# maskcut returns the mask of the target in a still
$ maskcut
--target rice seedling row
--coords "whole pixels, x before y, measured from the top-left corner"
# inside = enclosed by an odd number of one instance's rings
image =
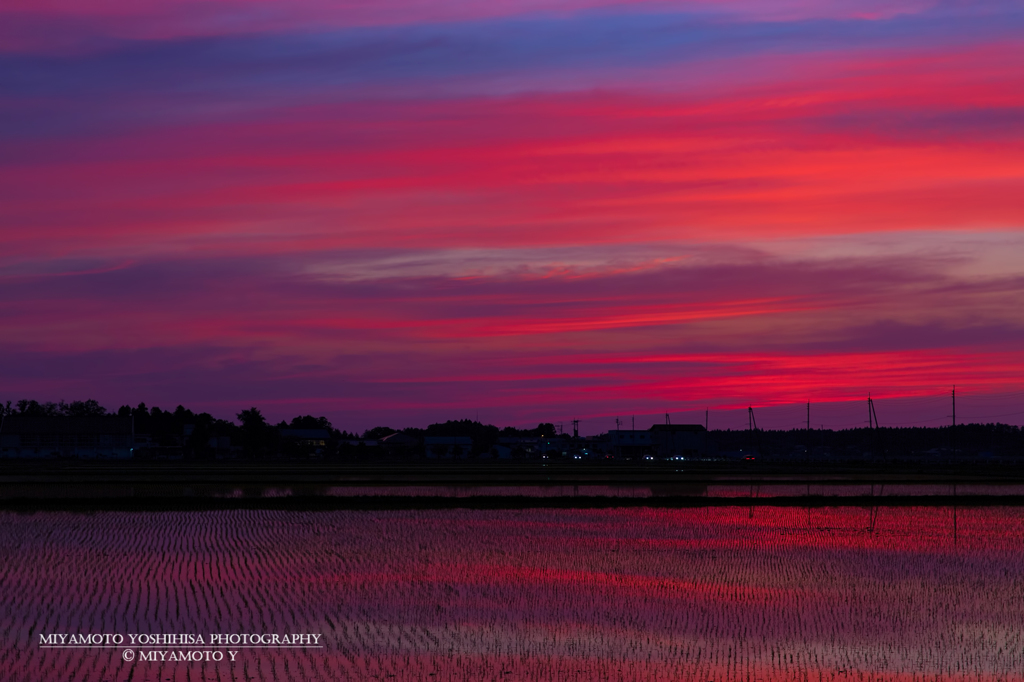
[[[192,512],[0,513],[0,594],[5,608],[0,613],[0,670],[11,680],[365,680],[550,680],[1024,680],[1024,560],[1024,508],[881,508],[711,507],[700,509],[566,509],[299,512],[262,510]],[[122,660],[122,648],[66,649],[40,647],[40,633],[322,633],[323,649],[243,649],[232,661],[172,662]]]

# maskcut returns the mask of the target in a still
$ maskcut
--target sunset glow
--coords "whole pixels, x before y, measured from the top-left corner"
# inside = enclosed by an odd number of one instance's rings
[[[234,1],[12,0],[0,7],[0,398],[184,405],[226,417],[256,404],[272,419],[308,412],[328,415],[338,428],[397,427],[468,417],[503,425],[582,418],[586,433],[607,429],[617,415],[644,415],[645,425],[669,412],[703,422],[703,411],[763,408],[767,428],[798,426],[805,402],[818,403],[826,425],[860,425],[852,403],[875,395],[883,425],[946,423],[948,393],[955,383],[964,420],[1024,424],[1024,11],[1016,2],[700,1],[523,0],[480,3],[457,0]]]

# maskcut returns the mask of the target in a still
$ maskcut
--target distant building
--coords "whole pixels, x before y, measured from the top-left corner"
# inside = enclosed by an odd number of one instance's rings
[[[631,430],[623,429],[611,430],[602,436],[599,441],[592,443],[593,449],[600,449],[616,457],[633,458],[651,458],[668,459],[684,457],[695,457],[705,455],[709,447],[706,428],[702,425],[690,424],[673,425],[667,424],[655,424],[648,430]]]
[[[498,450],[494,450],[493,455],[498,458],[509,458],[547,456],[556,456],[568,454],[571,443],[568,439],[561,437],[514,436],[508,437],[498,437],[497,444]]]
[[[292,441],[301,446],[320,448],[325,447],[331,439],[332,435],[330,431],[326,429],[310,429],[288,428],[280,428],[278,431],[281,438]]]
[[[654,456],[667,459],[679,457],[696,457],[707,452],[708,446],[706,429],[703,425],[695,424],[681,424],[677,425],[665,424],[656,424],[650,427],[650,438]]]
[[[559,437],[542,437],[538,439],[538,449],[541,454],[548,457],[568,455],[572,442],[565,438]]]
[[[497,441],[497,456],[501,458],[528,457],[541,453],[539,445],[540,439],[536,437],[512,436],[500,436]],[[508,451],[507,456],[504,450]]]
[[[500,459],[511,459],[513,456],[513,449],[507,445],[499,444],[495,444],[487,455],[488,457]]]
[[[12,415],[4,418],[0,424],[0,456],[15,458],[52,458],[65,457],[119,459],[131,458],[135,447],[132,418],[111,416],[85,417],[27,417]]]
[[[640,457],[652,455],[654,451],[651,431],[617,429],[608,431],[605,440],[605,449],[617,457]]]
[[[472,450],[473,442],[470,437],[452,436],[444,437],[428,437],[424,438],[425,449],[427,458],[448,459],[463,459],[468,458]]]
[[[401,454],[407,454],[415,449],[419,447],[419,439],[401,432],[397,432],[380,439],[379,444],[388,454],[396,455]]]
[[[379,445],[379,441],[374,439],[347,439],[341,441],[341,445],[352,447],[377,448]]]
[[[133,438],[134,442],[133,457],[139,459],[184,459],[183,437],[165,435],[161,438],[155,438],[150,434],[135,433]]]
[[[307,456],[320,457],[326,452],[331,444],[333,435],[330,430],[318,428],[279,428],[278,433],[285,448],[285,452],[290,456]]]

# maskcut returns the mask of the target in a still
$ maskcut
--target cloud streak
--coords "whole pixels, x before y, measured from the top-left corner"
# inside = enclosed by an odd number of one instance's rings
[[[326,270],[306,262],[311,256],[159,261],[44,275],[8,274],[0,303],[8,331],[4,343],[8,384],[25,391],[42,384],[72,391],[82,383],[82,371],[63,373],[67,366],[88,365],[103,399],[127,401],[140,376],[158,395],[175,395],[192,381],[226,402],[252,395],[284,410],[321,399],[334,409],[363,400],[361,411],[386,410],[390,400],[436,415],[476,403],[522,423],[539,417],[538,410],[580,406],[591,414],[613,414],[623,401],[648,412],[678,411],[698,403],[724,408],[741,403],[775,404],[805,399],[844,400],[869,389],[882,396],[931,395],[948,381],[990,391],[1010,391],[1024,376],[1024,366],[1014,352],[1024,340],[1016,304],[1024,290],[1024,277],[949,275],[952,261],[983,260],[995,249],[978,247],[976,254],[918,256],[912,269],[900,257],[880,258],[863,244],[861,257],[795,259],[725,244],[665,258],[665,246],[636,248],[631,258],[612,251],[579,254],[586,267],[572,265],[569,252],[541,253],[478,253],[491,272],[439,274],[473,260],[447,253],[339,254]],[[365,267],[379,263],[378,276],[339,277],[346,259]],[[411,257],[419,270],[400,276]],[[42,371],[46,358],[65,358]]]
[[[561,410],[601,419],[619,412],[853,398],[861,393],[914,397],[954,382],[996,395],[1021,381],[1021,230],[1024,223],[1023,14],[1013,2],[725,2],[348,3],[19,2],[0,8],[0,64],[0,375],[11,397],[206,404],[224,412],[261,401],[279,411],[330,409],[338,424],[365,427],[393,408],[414,424],[477,406],[525,423]]]

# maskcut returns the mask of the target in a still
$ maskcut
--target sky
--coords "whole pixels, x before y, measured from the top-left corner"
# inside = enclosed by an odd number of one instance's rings
[[[1024,9],[1018,1],[906,0],[632,0],[287,0],[6,0],[0,7],[0,397],[188,407],[226,418],[253,405],[273,420],[311,412],[349,430],[469,418],[504,426],[581,420],[581,432],[596,433],[633,418],[638,428],[666,419],[744,429],[752,405],[763,428],[803,426],[808,401],[815,427],[866,426],[869,393],[883,426],[947,424],[957,386],[957,420],[1024,424]]]

